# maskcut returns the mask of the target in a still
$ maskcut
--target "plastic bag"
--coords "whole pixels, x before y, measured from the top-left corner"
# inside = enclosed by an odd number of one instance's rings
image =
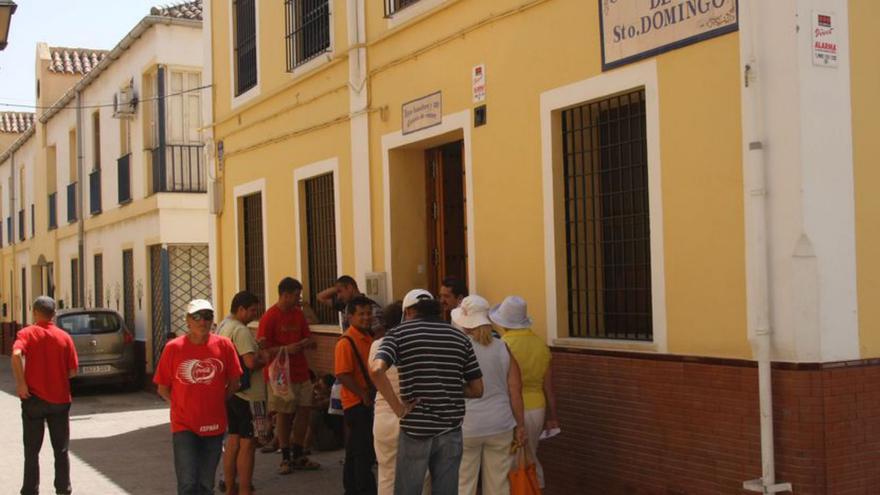
[[[541,495],[541,491],[537,476],[535,463],[531,460],[528,449],[523,446],[516,446],[515,455],[516,461],[508,476],[510,487],[510,495]]]
[[[342,386],[341,382],[337,379],[333,384],[331,388],[330,395],[330,403],[328,409],[328,414],[339,415],[343,415],[343,408],[341,396]]]
[[[280,398],[286,400],[291,400],[294,398],[290,383],[290,376],[289,357],[285,347],[282,347],[276,357],[269,366],[269,382],[271,393]]]

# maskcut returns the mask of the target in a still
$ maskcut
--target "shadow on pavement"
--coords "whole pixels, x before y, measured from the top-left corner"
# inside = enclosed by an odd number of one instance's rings
[[[176,489],[172,458],[170,427],[166,423],[159,425],[140,429],[109,437],[71,440],[69,451],[131,495],[146,495],[175,493]],[[75,488],[76,473],[72,473]]]

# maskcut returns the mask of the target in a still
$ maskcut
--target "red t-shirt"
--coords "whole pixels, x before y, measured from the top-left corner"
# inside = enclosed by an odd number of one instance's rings
[[[302,310],[296,307],[290,311],[282,311],[277,305],[273,305],[261,317],[258,330],[258,339],[265,342],[265,347],[269,348],[292,344],[298,342],[311,336],[309,326]],[[290,375],[291,383],[300,383],[310,379],[308,364],[304,351],[293,354],[288,354],[290,366]],[[268,383],[268,376],[269,364],[264,369],[265,377]]]
[[[32,325],[20,330],[13,345],[14,350],[20,350],[25,358],[25,380],[30,393],[49,403],[64,404],[71,402],[69,371],[78,369],[78,360],[74,344],[71,336],[50,322],[43,325]]]
[[[161,357],[153,380],[156,384],[171,387],[171,424],[172,432],[189,431],[201,436],[215,436],[225,433],[227,426],[227,419],[225,402],[227,381],[241,377],[242,371],[234,345],[229,339],[213,334],[209,334],[207,343],[199,345],[192,343],[186,335],[173,339],[167,343]]]

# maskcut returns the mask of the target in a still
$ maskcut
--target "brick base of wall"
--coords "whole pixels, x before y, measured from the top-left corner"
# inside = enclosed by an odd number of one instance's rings
[[[312,338],[317,344],[316,348],[307,351],[306,355],[310,368],[318,374],[329,373],[333,374],[334,362],[334,353],[335,345],[341,335],[337,334],[332,334],[318,333],[312,332]]]
[[[658,355],[553,349],[553,367],[562,434],[540,444],[539,455],[545,469],[548,494],[661,494],[666,495],[743,494],[742,481],[761,477],[757,366],[755,362]],[[773,381],[777,481],[792,482],[795,494],[857,494],[880,493],[880,360],[792,365],[774,364]]]

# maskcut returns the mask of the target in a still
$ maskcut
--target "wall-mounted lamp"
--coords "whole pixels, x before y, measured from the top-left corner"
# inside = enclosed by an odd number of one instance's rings
[[[142,300],[144,292],[143,281],[139,278],[136,283],[136,287],[138,303],[138,309],[141,310],[142,308]]]
[[[119,282],[116,282],[116,283],[114,287],[114,298],[116,302],[116,308],[118,312],[120,305],[121,304],[119,304],[121,291],[121,287]]]

